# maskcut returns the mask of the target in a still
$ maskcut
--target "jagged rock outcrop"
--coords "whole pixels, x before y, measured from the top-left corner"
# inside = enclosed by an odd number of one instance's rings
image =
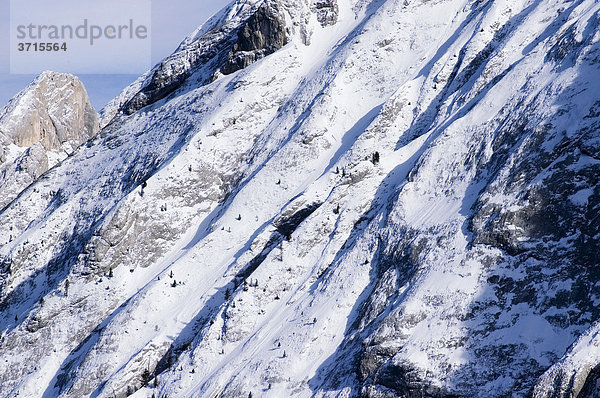
[[[72,153],[76,149],[95,135],[99,131],[98,116],[90,102],[85,88],[79,79],[72,75],[47,71],[43,73],[32,82],[30,86],[15,96],[0,114],[0,182],[3,194],[0,200],[0,208],[4,207],[20,192],[45,172]]]
[[[244,24],[239,30],[237,34],[237,40],[228,56],[227,61],[220,71],[225,75],[233,73],[276,51],[282,47],[287,43],[287,37],[284,17],[277,2],[264,2],[257,10]]]
[[[338,20],[339,8],[336,0],[315,0],[312,6],[315,11],[319,22],[323,27],[336,24]]]
[[[0,133],[17,146],[26,147],[39,143],[48,151],[59,152],[63,151],[70,152],[79,145],[94,136],[98,130],[98,121],[97,114],[90,103],[85,87],[77,77],[67,74],[52,72],[44,72],[26,89],[15,97],[5,108],[0,116]]]

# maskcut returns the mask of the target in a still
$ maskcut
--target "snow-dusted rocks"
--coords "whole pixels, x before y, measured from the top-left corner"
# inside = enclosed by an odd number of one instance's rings
[[[275,0],[270,2],[264,2],[244,24],[238,31],[237,36],[237,40],[232,49],[225,64],[221,69],[222,73],[227,75],[245,68],[259,59],[271,54],[284,46],[287,42],[287,36],[284,16],[279,5]]]
[[[279,0],[255,1],[238,0],[232,3],[224,12],[224,19],[214,18],[191,37],[185,40],[176,51],[154,68],[137,93],[125,103],[121,105],[121,111],[128,115],[140,109],[163,99],[182,87],[186,81],[196,86],[204,85],[215,79],[219,73],[229,74],[246,67],[257,60],[274,52],[287,43],[285,19]]]
[[[27,88],[16,96],[3,110],[0,116],[0,132],[18,146],[23,147],[29,147],[39,142],[48,151],[60,152],[68,149],[66,145],[74,148],[91,138],[98,130],[97,115],[90,103],[85,88],[79,79],[72,75],[53,72],[44,72]]]
[[[360,397],[595,397],[598,383],[600,193],[599,98],[600,53],[599,4],[591,0],[569,1],[411,1],[399,0],[277,1],[288,44],[232,74],[215,73],[227,60],[241,30],[258,10],[274,1],[236,1],[185,40],[171,56],[123,92],[103,112],[102,133],[60,164],[45,174],[0,213],[1,327],[0,396],[192,397]],[[336,10],[335,24],[323,17],[323,9]]]
[[[91,105],[85,88],[79,79],[73,75],[51,72],[44,72],[39,76],[24,90],[15,96],[0,114],[0,159],[0,185],[2,189],[2,197],[0,197],[0,208],[4,207],[32,182],[96,134],[99,129],[97,113]]]
[[[339,8],[336,0],[314,0],[312,6],[316,12],[317,18],[319,22],[322,26],[333,25],[337,22],[338,18]]]

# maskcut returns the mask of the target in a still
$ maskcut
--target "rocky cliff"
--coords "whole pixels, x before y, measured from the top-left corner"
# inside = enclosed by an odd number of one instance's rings
[[[2,196],[0,200],[0,208],[5,207],[11,201],[25,188],[49,169],[71,154],[82,144],[86,142],[99,131],[98,115],[91,105],[85,88],[79,79],[71,75],[52,72],[44,72],[12,100],[0,113],[0,185],[2,189]]]

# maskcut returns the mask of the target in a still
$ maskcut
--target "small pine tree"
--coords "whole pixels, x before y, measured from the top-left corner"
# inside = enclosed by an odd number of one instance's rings
[[[240,213],[237,218],[236,219],[236,220],[241,221],[242,218]]]
[[[65,284],[65,296],[68,296],[68,294],[70,283],[69,279],[66,279]]]
[[[283,261],[283,242],[279,242],[279,255],[278,259],[279,261]]]
[[[108,277],[111,278],[115,275],[113,275],[113,270],[111,267],[109,270]]]
[[[171,287],[176,287],[177,285],[177,283],[175,279],[174,279],[171,285]]]
[[[252,398],[253,397],[252,392],[249,392],[248,398]]]
[[[43,306],[45,302],[44,298],[42,296],[39,301],[40,306]]]
[[[340,208],[339,203],[333,211],[334,214],[339,214],[340,212]]]
[[[146,368],[143,372],[141,378],[142,376],[142,385],[145,386],[150,382],[151,378],[151,374],[148,368]]]
[[[287,354],[285,350],[284,350],[283,354],[283,358],[286,358],[287,356]]]
[[[225,300],[227,301],[229,300],[231,296],[231,293],[228,287],[225,292]]]
[[[372,162],[375,166],[376,165],[378,164],[380,160],[380,156],[379,152],[376,151],[372,156]]]
[[[16,323],[17,321],[18,323],[18,315],[15,315],[15,319],[14,317]]]
[[[339,168],[337,165],[336,168],[335,174],[339,174],[340,172]]]
[[[173,278],[173,271],[171,270],[169,274],[169,278]]]

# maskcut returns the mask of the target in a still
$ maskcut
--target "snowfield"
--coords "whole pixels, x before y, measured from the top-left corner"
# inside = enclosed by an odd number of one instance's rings
[[[135,82],[100,112],[100,132],[23,189],[0,212],[0,397],[485,397],[596,397],[599,390],[600,244],[600,4],[592,0],[413,0],[236,0],[183,41],[175,53]],[[8,145],[5,165],[10,165],[23,149]]]

